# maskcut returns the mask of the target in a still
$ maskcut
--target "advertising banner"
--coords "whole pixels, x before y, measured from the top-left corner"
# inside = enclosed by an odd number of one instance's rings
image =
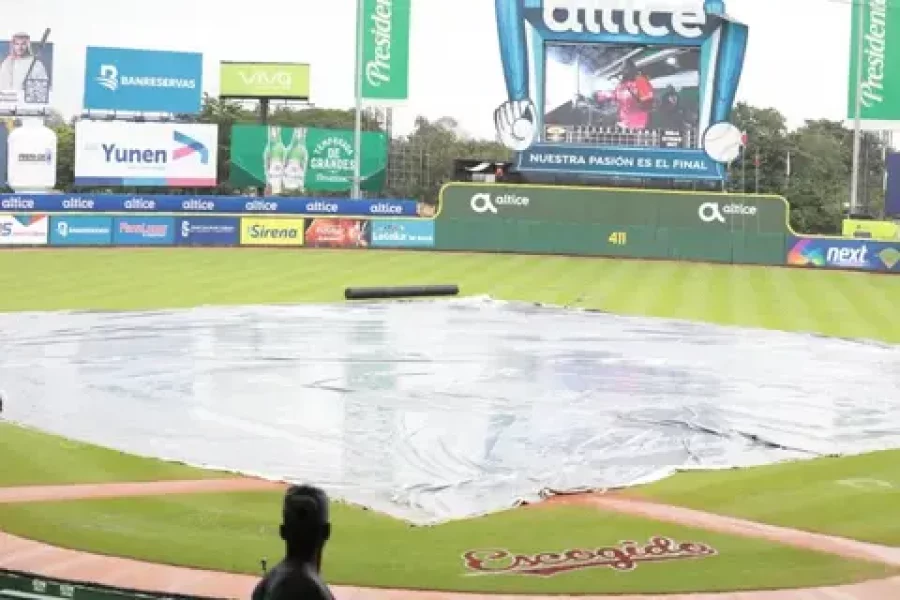
[[[50,30],[46,30],[42,39],[34,39],[27,33],[21,32],[14,34],[10,40],[0,40],[0,101],[0,114],[15,112],[42,113],[49,107],[51,100],[51,93],[53,85],[53,44],[46,42]]]
[[[244,196],[133,195],[101,194],[0,194],[0,210],[18,212],[63,213],[165,213],[222,215],[254,214],[348,216],[365,217],[416,217],[422,215],[433,216],[433,207],[411,200],[354,200],[343,198],[283,197],[262,199]]]
[[[201,109],[203,58],[201,53],[179,52],[89,46],[87,50],[84,86],[83,107],[88,110],[95,110],[197,114]]]
[[[310,98],[310,68],[309,64],[283,63],[222,62],[220,66],[220,98],[306,100]]]
[[[305,245],[309,247],[326,248],[360,248],[369,246],[370,220],[320,218],[307,221],[305,236]]]
[[[900,273],[900,242],[884,242],[856,239],[792,237],[789,242],[786,264],[794,266]]]
[[[217,181],[218,129],[216,125],[201,124],[145,123],[100,121],[80,121],[76,124],[75,185],[95,187],[112,186],[137,187],[216,187]]]
[[[49,224],[49,217],[45,215],[0,215],[0,246],[12,246],[44,245],[48,244]]]
[[[31,192],[51,190],[56,186],[57,164],[57,134],[38,120],[25,120],[21,126],[9,132],[7,138],[7,185],[17,192]]]
[[[373,248],[432,248],[435,244],[435,221],[424,220],[420,221],[382,220],[372,221],[371,244]]]
[[[885,194],[885,215],[888,217],[900,218],[900,153],[892,152],[887,155],[885,168],[887,180]]]
[[[245,246],[277,246],[300,247],[304,245],[305,220],[289,218],[241,218],[240,245]]]
[[[625,7],[559,0],[495,0],[495,11],[502,69],[507,95],[493,115],[498,138],[517,154],[516,163],[519,171],[536,173],[701,180],[716,180],[725,177],[726,165],[738,157],[742,141],[741,131],[729,122],[747,46],[748,28],[727,16],[722,0],[687,0],[659,6],[650,0],[638,0]]]
[[[350,190],[355,164],[354,135],[352,131],[309,128],[292,128],[273,126],[237,125],[232,128],[230,183],[236,187],[264,187],[267,195],[279,195],[283,193],[299,194],[318,191],[343,192]],[[361,174],[364,179],[362,189],[369,191],[379,191],[384,185],[387,157],[387,138],[383,132],[363,132]]]
[[[900,49],[900,13],[889,3],[884,0],[861,0],[852,4],[850,26],[851,31],[850,48],[850,67],[848,77],[848,97],[847,118],[853,120],[856,116],[857,92],[860,92],[860,112],[863,128],[870,130],[895,130],[900,117],[900,73],[893,69],[891,61]],[[861,76],[858,65],[861,56]],[[899,46],[894,46],[895,37]],[[862,40],[859,39],[862,28]],[[860,19],[863,21],[860,29]]]
[[[135,216],[133,217],[115,217],[113,224],[113,244],[125,246],[134,245],[140,246],[161,245],[173,245],[176,239],[175,230],[176,223],[174,218],[170,217],[146,216]]]
[[[385,102],[394,103],[407,100],[409,92],[409,65],[411,14],[411,0],[363,0],[363,46],[362,51],[363,63],[360,75],[362,79],[362,99],[375,103]]]
[[[113,240],[113,218],[101,216],[53,216],[50,222],[50,236],[49,241],[51,246],[102,246],[111,245]]]
[[[857,219],[844,219],[842,222],[842,236],[847,237],[870,239],[881,241],[900,241],[900,222],[867,220]]]
[[[215,217],[204,217],[179,218],[178,227],[179,234],[177,244],[188,246],[237,246],[240,242],[241,223],[239,218]]]
[[[441,250],[457,250],[610,256],[734,263],[784,265],[786,248],[788,206],[781,197],[714,193],[669,192],[635,189],[606,189],[594,187],[453,183],[445,186],[441,193],[440,209],[435,224],[435,247]]]

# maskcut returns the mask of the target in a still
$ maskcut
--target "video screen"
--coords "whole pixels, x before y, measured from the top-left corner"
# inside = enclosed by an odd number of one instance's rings
[[[545,45],[545,74],[544,141],[548,143],[563,143],[672,148],[697,148],[699,144],[699,74],[700,48],[599,44],[551,44]]]

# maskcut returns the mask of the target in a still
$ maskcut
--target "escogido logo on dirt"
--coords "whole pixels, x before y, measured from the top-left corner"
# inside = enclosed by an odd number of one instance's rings
[[[508,194],[492,195],[489,193],[478,193],[473,195],[470,201],[470,206],[473,211],[480,214],[488,213],[497,214],[502,207],[528,207],[530,203],[530,198],[526,196],[519,196],[515,194]]]
[[[463,559],[466,569],[474,574],[512,574],[550,577],[560,573],[591,568],[607,567],[617,571],[633,571],[642,562],[657,562],[708,557],[719,554],[714,548],[704,543],[680,542],[661,536],[653,536],[646,545],[627,540],[615,546],[569,549],[558,552],[543,552],[532,555],[516,554],[504,549],[472,550],[463,553]]]

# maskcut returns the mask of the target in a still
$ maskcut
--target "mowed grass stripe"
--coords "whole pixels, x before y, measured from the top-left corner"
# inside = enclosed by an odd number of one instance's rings
[[[0,252],[0,266],[7,284],[0,299],[1,311],[79,309],[127,310],[190,307],[205,304],[250,304],[339,301],[347,285],[404,285],[434,283],[459,283],[464,294],[487,294],[506,299],[575,305],[626,314],[702,320],[725,324],[807,331],[850,337],[872,337],[894,343],[900,342],[900,319],[893,318],[894,307],[900,305],[900,277],[810,270],[583,258],[419,252],[256,249],[92,249]]]

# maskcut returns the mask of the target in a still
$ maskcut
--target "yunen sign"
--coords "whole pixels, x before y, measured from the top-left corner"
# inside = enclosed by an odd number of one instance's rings
[[[463,553],[464,566],[468,571],[481,574],[510,574],[549,577],[562,573],[593,568],[605,567],[622,572],[635,570],[640,563],[653,563],[710,557],[718,554],[716,550],[708,544],[692,542],[680,542],[661,536],[654,536],[645,544],[627,541],[615,546],[569,549],[556,552],[542,552],[535,554],[516,554],[505,549],[473,550]]]
[[[895,57],[900,46],[900,13],[885,0],[860,0],[852,3],[850,60],[847,119],[856,119],[857,90],[860,90],[860,114],[864,128],[872,130],[894,129],[900,118],[900,73],[891,68],[891,59]],[[858,67],[860,60],[860,19],[862,19],[862,35],[861,76]],[[899,46],[893,46],[895,37]]]
[[[229,98],[305,100],[310,99],[310,68],[309,64],[281,63],[222,62],[220,66],[220,98]]]
[[[398,102],[407,100],[409,92],[409,69],[411,0],[364,0],[362,17],[363,41],[362,53],[363,61],[360,75],[362,79],[362,98],[370,102]]]

